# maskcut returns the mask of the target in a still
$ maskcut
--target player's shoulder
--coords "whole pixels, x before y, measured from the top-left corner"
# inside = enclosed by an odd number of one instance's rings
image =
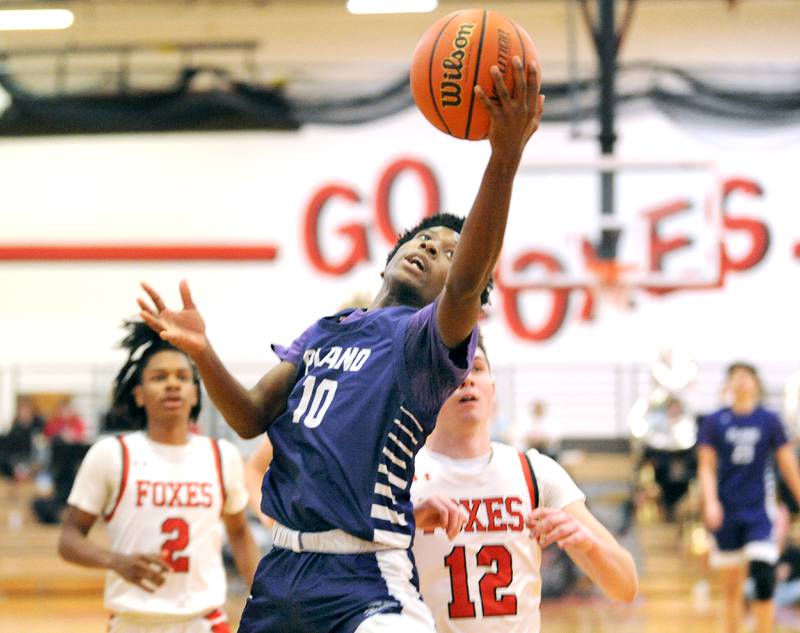
[[[780,417],[778,413],[771,409],[766,407],[762,404],[759,404],[756,410],[758,414],[767,419],[771,421],[778,422],[780,421]]]
[[[120,441],[120,435],[101,435],[90,447],[83,460],[85,467],[104,470],[108,469],[115,470],[121,466],[123,462],[123,453],[130,453],[129,447]]]
[[[508,462],[518,464],[521,451],[512,445],[503,442],[495,441],[491,441],[491,448],[493,455],[493,461],[497,461]]]
[[[133,432],[131,433],[115,434],[101,435],[94,443],[90,449],[90,453],[100,454],[119,453],[123,445],[128,450],[137,443],[141,434],[140,432]]]
[[[525,451],[525,455],[534,468],[538,465],[543,465],[547,467],[553,464],[558,465],[557,462],[550,457],[542,453],[535,448],[530,448]]]
[[[710,423],[716,423],[723,422],[727,421],[732,418],[732,413],[731,408],[726,406],[727,407],[721,407],[711,412],[704,416],[703,422]]]
[[[215,438],[208,436],[198,436],[199,440],[205,442],[213,451],[215,444],[219,452],[221,461],[224,468],[227,469],[233,467],[241,469],[243,465],[241,454],[238,448],[230,441],[224,438]]]
[[[426,446],[422,446],[418,451],[415,456],[414,460],[417,468],[421,464],[427,464],[433,461],[430,450]]]

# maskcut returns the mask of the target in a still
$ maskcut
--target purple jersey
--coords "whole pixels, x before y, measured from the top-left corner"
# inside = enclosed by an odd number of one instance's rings
[[[409,490],[413,478],[414,456],[433,428],[439,408],[454,389],[466,378],[476,345],[477,331],[455,351],[447,348],[441,339],[435,317],[436,303],[419,310],[403,306],[364,311],[347,311],[319,320],[298,338],[289,349],[275,348],[280,358],[297,365],[296,381],[289,396],[287,410],[269,427],[268,434],[274,448],[274,457],[262,484],[262,510],[291,529],[314,532],[338,528],[360,538],[399,547],[410,547],[414,526]]]
[[[729,408],[724,408],[706,417],[700,428],[698,443],[715,449],[718,463],[718,492],[720,500],[725,508],[763,510],[770,496],[774,494],[774,475],[772,465],[772,455],[777,449],[788,441],[782,424],[777,415],[760,406],[748,415],[738,415]]]

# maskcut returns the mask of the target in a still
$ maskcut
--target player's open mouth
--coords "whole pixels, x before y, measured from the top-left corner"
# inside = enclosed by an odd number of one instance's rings
[[[404,260],[417,267],[420,271],[425,272],[426,268],[425,263],[421,257],[417,255],[409,255]]]
[[[462,403],[475,402],[478,400],[476,396],[468,394],[459,399],[459,403],[461,404]]]

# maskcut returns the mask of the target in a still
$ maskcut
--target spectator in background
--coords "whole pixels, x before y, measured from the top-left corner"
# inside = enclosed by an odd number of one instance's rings
[[[34,469],[36,458],[34,450],[35,438],[41,434],[44,427],[44,419],[36,413],[32,402],[26,398],[21,398],[18,403],[16,415],[7,434],[0,436],[0,472],[3,476],[19,480],[27,479]]]
[[[84,443],[87,439],[87,431],[85,422],[74,409],[69,400],[64,400],[57,406],[56,410],[53,414],[47,421],[44,428],[44,435],[52,441],[54,437],[58,437],[67,443]]]
[[[530,404],[528,420],[511,424],[506,433],[505,441],[523,451],[534,449],[554,459],[560,451],[560,440],[557,435],[557,424],[548,413],[547,403],[541,399],[534,399]]]
[[[81,462],[90,446],[87,442],[87,429],[84,421],[72,406],[69,400],[65,399],[57,407],[53,415],[49,417],[44,427],[44,435],[49,442],[50,459],[47,467],[53,483],[53,490],[50,495],[35,498],[32,503],[32,510],[39,523],[56,524],[60,522],[61,516]]]
[[[558,424],[549,413],[547,403],[541,399],[536,399],[531,403],[530,414],[530,422],[525,439],[525,450],[534,449],[554,459],[560,451],[560,439],[558,435]]]

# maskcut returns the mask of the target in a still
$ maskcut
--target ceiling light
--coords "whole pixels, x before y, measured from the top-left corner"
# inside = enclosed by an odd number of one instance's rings
[[[430,12],[437,8],[437,0],[347,0],[347,8],[350,13],[357,14],[380,14],[403,13],[419,13]]]
[[[71,11],[62,9],[54,9],[50,10],[0,10],[0,31],[6,30],[55,30],[68,28],[74,23],[74,16]]]

